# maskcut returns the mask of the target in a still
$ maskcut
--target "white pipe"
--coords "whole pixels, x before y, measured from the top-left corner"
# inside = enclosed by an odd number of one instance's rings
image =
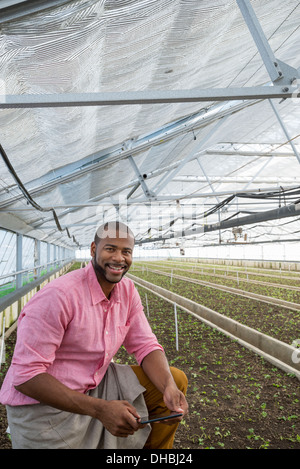
[[[175,323],[176,339],[176,348],[177,352],[179,350],[178,339],[178,329],[177,312],[176,303],[174,303],[174,307]]]

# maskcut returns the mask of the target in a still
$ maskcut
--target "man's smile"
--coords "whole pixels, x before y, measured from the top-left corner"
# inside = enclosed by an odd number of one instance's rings
[[[108,263],[106,265],[112,273],[122,273],[127,267],[123,265],[119,265]]]

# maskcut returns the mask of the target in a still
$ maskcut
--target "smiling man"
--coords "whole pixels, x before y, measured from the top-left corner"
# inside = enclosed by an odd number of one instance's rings
[[[127,226],[116,222],[112,222],[99,227],[96,233],[94,241],[91,246],[92,262],[99,282],[106,296],[108,296],[114,287],[114,284],[119,282],[129,269],[132,263],[132,257],[134,245],[134,236]]]
[[[17,341],[13,359],[0,393],[0,401],[6,406],[13,447],[20,449],[55,449],[68,448],[85,449],[108,448],[133,448],[166,449],[172,448],[174,437],[179,421],[189,411],[185,396],[187,385],[186,376],[181,371],[169,366],[162,347],[153,333],[144,313],[139,295],[132,281],[124,276],[131,266],[134,243],[134,235],[127,226],[118,222],[104,224],[99,228],[91,245],[91,261],[86,268],[71,272],[51,282],[40,290],[25,306],[19,317]],[[150,426],[141,423],[141,418],[150,414],[163,414],[166,410],[182,413],[182,417]],[[113,364],[113,357],[122,345],[136,357],[138,365],[133,366]]]

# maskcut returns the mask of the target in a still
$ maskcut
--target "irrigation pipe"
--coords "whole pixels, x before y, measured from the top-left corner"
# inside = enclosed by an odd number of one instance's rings
[[[300,305],[296,303],[291,302],[253,293],[231,287],[226,286],[198,280],[187,277],[172,274],[172,277],[177,279],[194,283],[212,288],[231,293],[244,297],[253,299],[264,302],[270,304],[275,304],[275,305],[289,309],[289,310],[300,311]],[[155,273],[160,274],[166,276],[170,276],[170,274],[159,270],[149,269],[149,271]]]
[[[164,300],[177,305],[181,309],[192,315],[204,323],[215,329],[216,329],[246,348],[251,350],[287,373],[294,374],[300,381],[300,360],[295,359],[298,355],[299,349],[278,340],[240,323],[217,312],[163,288],[127,273],[127,277],[131,278],[135,284],[150,291]]]

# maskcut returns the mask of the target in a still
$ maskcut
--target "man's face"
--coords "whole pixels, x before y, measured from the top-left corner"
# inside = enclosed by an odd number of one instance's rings
[[[132,263],[132,256],[134,245],[134,238],[128,234],[125,238],[125,233],[119,233],[112,230],[111,234],[108,230],[105,237],[99,241],[97,245],[93,242],[91,246],[91,254],[93,258],[93,264],[100,284],[104,282],[112,284],[118,283],[129,269]]]

